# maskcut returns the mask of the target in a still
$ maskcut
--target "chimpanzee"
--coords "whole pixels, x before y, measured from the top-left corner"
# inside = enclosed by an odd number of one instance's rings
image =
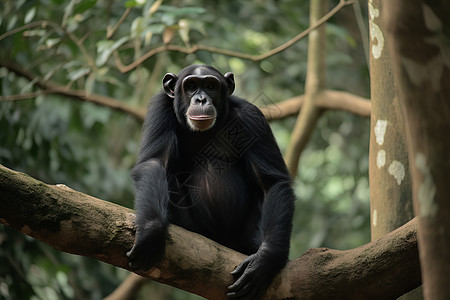
[[[228,289],[228,298],[254,299],[262,295],[275,275],[283,268],[288,258],[295,198],[288,171],[270,128],[263,115],[257,107],[244,100],[232,95],[235,87],[234,75],[230,72],[223,75],[213,67],[204,65],[192,65],[185,68],[177,75],[168,72],[163,79],[163,90],[152,99],[143,127],[142,140],[136,165],[132,171],[135,189],[135,201],[137,234],[135,244],[128,254],[131,269],[147,270],[155,265],[163,256],[168,224],[173,223],[203,235],[223,245],[249,255],[232,273],[235,281]]]

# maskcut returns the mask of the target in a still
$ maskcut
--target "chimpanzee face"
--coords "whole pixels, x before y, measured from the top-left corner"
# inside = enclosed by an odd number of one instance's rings
[[[234,76],[231,72],[224,75],[211,67],[199,66],[192,66],[187,69],[182,70],[178,76],[171,73],[166,74],[163,80],[164,90],[167,95],[175,100],[174,107],[178,119],[183,125],[184,123],[193,131],[204,131],[213,127],[220,113],[225,113],[228,103],[228,98],[234,90]]]
[[[220,81],[216,76],[208,75],[189,75],[183,79],[182,83],[183,101],[189,102],[189,106],[186,112],[186,120],[191,129],[195,131],[199,130],[200,131],[206,130],[210,128],[214,125],[216,119],[217,113],[216,107],[217,103],[220,98],[220,94],[221,86]]]

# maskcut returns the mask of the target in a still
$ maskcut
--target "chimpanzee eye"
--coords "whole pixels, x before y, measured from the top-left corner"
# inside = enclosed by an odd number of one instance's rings
[[[213,83],[209,83],[206,85],[206,89],[209,91],[215,91],[216,87],[217,86]]]
[[[186,88],[186,92],[191,93],[195,92],[197,89],[196,85],[192,83],[191,83],[187,85]]]

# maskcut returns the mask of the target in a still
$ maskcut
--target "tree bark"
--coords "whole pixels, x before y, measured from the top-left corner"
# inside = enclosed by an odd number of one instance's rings
[[[95,258],[118,267],[128,269],[128,260],[125,254],[132,246],[135,232],[133,211],[70,189],[60,185],[54,186],[45,184],[24,174],[12,171],[0,165],[0,222],[48,244],[61,251]],[[310,250],[288,264],[275,278],[267,292],[266,299],[393,299],[420,285],[420,273],[416,234],[416,218],[402,227],[377,240],[356,249],[341,251],[323,248]],[[225,299],[226,287],[233,281],[230,273],[242,260],[245,256],[205,238],[171,224],[164,259],[152,270],[138,274],[152,279],[199,295],[211,299]]]
[[[412,186],[408,162],[408,153],[406,143],[406,133],[402,114],[397,94],[391,67],[391,60],[384,36],[385,32],[380,16],[385,12],[382,0],[370,0],[369,5],[369,17],[371,41],[370,70],[372,107],[371,120],[369,163],[369,174],[371,198],[371,227],[372,239],[376,239],[402,225],[414,217],[412,198]]]
[[[369,171],[371,214],[371,236],[373,241],[406,223],[414,217],[414,213],[412,197],[412,183],[410,175],[404,118],[399,103],[391,63],[391,59],[385,36],[385,29],[381,17],[386,11],[381,0],[369,0],[368,5],[369,11],[370,37],[370,65],[371,99],[372,103],[369,160]],[[418,290],[403,296],[402,300],[423,299],[420,288]]]
[[[450,127],[450,48],[449,44],[450,12],[450,4],[448,0],[432,1],[414,0],[412,1],[385,1],[386,11],[385,19],[391,53],[396,81],[399,85],[399,95],[402,110],[406,119],[411,171],[413,182],[413,196],[416,213],[419,217],[419,244],[425,299],[450,299],[450,287],[448,278],[450,271],[450,183],[450,141],[449,137]]]

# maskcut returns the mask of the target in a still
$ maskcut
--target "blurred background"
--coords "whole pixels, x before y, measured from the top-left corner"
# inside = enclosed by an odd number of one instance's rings
[[[138,146],[142,119],[149,99],[160,90],[162,77],[168,72],[176,73],[188,64],[201,63],[213,65],[223,73],[233,71],[236,77],[236,94],[260,106],[270,105],[304,93],[308,39],[304,38],[281,53],[261,61],[253,61],[211,51],[188,53],[160,48],[170,44],[186,49],[198,44],[255,55],[264,53],[286,42],[309,26],[309,1],[159,1],[57,0],[3,0],[0,4],[0,164],[26,173],[49,184],[63,183],[76,190],[128,207],[133,208],[133,192],[129,172],[134,164]],[[329,110],[321,118],[301,158],[295,184],[297,198],[290,258],[295,258],[311,247],[327,247],[344,250],[370,242],[368,165],[369,119],[346,112]],[[94,260],[59,252],[40,242],[0,225],[0,299],[101,299],[111,293],[127,276],[128,272]],[[327,22],[326,70],[328,88],[346,91],[369,99],[369,75],[365,48],[367,31],[367,7],[361,2],[343,8]],[[150,281],[140,292],[141,299],[195,299],[199,297]],[[283,153],[287,148],[296,116],[271,121],[272,128]],[[126,66],[152,50],[160,51],[126,70]],[[118,101],[128,108],[122,110],[110,108],[112,101]],[[96,104],[85,99],[104,99],[106,104]],[[330,9],[340,1],[331,0]]]

